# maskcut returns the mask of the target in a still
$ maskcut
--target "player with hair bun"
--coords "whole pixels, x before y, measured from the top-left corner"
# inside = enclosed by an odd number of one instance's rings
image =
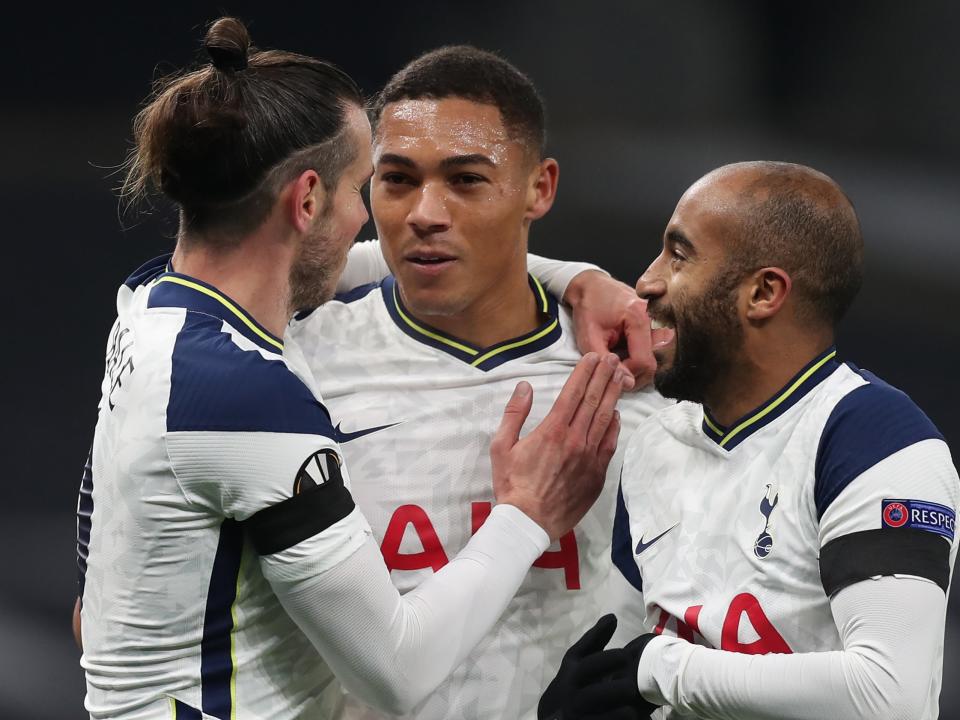
[[[626,380],[615,355],[588,354],[576,368],[544,421],[520,441],[517,436],[533,402],[529,384],[519,383],[507,406],[491,450],[496,507],[468,545],[436,576],[402,598],[392,584],[365,518],[355,507],[335,428],[299,351],[282,337],[292,313],[330,298],[353,239],[368,217],[359,190],[371,174],[371,133],[358,87],[332,64],[303,55],[253,48],[245,26],[234,18],[221,18],[209,28],[203,45],[212,62],[163,81],[137,119],[125,195],[133,202],[154,186],[178,206],[180,222],[175,251],[139,267],[118,290],[116,319],[108,339],[98,422],[78,501],[79,627],[87,682],[86,707],[92,718],[322,718],[334,713],[341,695],[324,692],[337,676],[354,694],[387,712],[404,712],[437,686],[492,626],[539,554],[580,519],[599,494],[620,426],[613,408]]]

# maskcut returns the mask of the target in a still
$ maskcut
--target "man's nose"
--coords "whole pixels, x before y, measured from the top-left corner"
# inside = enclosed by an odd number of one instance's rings
[[[443,189],[434,183],[424,183],[419,189],[417,199],[410,211],[406,221],[417,230],[423,232],[437,232],[449,229],[451,222],[451,217],[447,207],[447,199]]]

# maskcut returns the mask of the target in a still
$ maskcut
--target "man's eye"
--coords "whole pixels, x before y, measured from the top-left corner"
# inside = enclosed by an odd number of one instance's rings
[[[381,181],[388,184],[396,184],[394,185],[404,184],[410,181],[409,177],[401,173],[393,172],[383,173],[381,177]]]
[[[671,263],[677,263],[685,261],[687,259],[683,255],[674,250],[670,250],[670,257]]]
[[[456,175],[453,179],[453,183],[460,185],[473,185],[481,183],[486,180],[483,176],[471,173],[463,173]]]

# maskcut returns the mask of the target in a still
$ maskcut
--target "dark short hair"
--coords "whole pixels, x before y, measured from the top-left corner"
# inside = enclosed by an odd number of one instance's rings
[[[374,100],[371,110],[371,122],[376,126],[386,104],[404,100],[460,98],[497,107],[507,131],[540,158],[544,156],[546,141],[544,104],[531,80],[508,61],[491,52],[465,45],[440,47],[415,59],[395,74]]]
[[[825,322],[835,327],[849,308],[860,289],[863,279],[863,241],[858,218],[852,203],[837,183],[822,173],[806,166],[783,162],[758,161],[727,166],[719,171],[742,168],[756,172],[741,190],[740,226],[727,262],[744,273],[767,266],[781,267],[791,276],[799,319],[817,323]]]
[[[246,27],[237,19],[224,16],[209,26],[203,45],[210,60],[197,69],[161,79],[134,123],[135,145],[127,161],[127,176],[121,193],[131,202],[142,199],[150,188],[156,188],[179,206],[182,232],[236,237],[257,228],[266,217],[282,184],[308,168],[316,169],[326,189],[334,188],[343,170],[356,156],[356,144],[344,136],[348,106],[363,106],[362,94],[353,80],[336,66],[315,58],[278,50],[261,51],[253,47]]]

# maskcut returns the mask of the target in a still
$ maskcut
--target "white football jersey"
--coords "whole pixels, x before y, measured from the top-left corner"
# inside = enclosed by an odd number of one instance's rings
[[[615,528],[614,557],[619,568],[643,593],[648,629],[718,649],[751,654],[818,652],[843,649],[828,601],[832,593],[871,577],[902,574],[927,578],[947,592],[956,555],[955,518],[960,496],[960,483],[946,444],[937,429],[905,394],[852,365],[837,363],[833,347],[815,359],[764,405],[727,427],[721,427],[699,404],[680,402],[643,424],[630,439],[624,458],[622,497]],[[917,720],[937,718],[942,668],[942,638],[925,708],[917,708]],[[653,715],[657,718],[681,717],[665,707]]]
[[[168,270],[166,256],[143,266],[118,292],[118,317],[109,337],[98,422],[78,506],[78,545],[84,668],[87,680],[86,707],[92,718],[313,718],[334,715],[340,692],[323,694],[335,679],[312,645],[287,616],[262,575],[258,558],[302,541],[317,556],[320,570],[336,564],[368,538],[368,529],[346,490],[349,483],[327,414],[310,387],[309,373],[282,355],[283,345],[216,288]],[[281,517],[291,501],[318,498],[311,521],[297,525]]]
[[[516,384],[524,378],[534,386],[533,408],[525,426],[529,432],[546,414],[581,355],[575,344],[569,313],[532,278],[529,282],[542,311],[543,323],[529,333],[488,348],[477,347],[416,321],[402,305],[393,277],[326,304],[292,326],[290,332],[303,351],[337,427],[337,435],[352,473],[352,493],[371,525],[393,579],[401,594],[413,589],[455,556],[485,519],[493,504],[489,444]],[[540,695],[555,674],[565,650],[611,606],[607,588],[611,573],[611,530],[618,477],[612,470],[601,497],[576,528],[551,547],[535,564],[499,622],[450,678],[408,716],[419,719],[533,718]],[[666,402],[652,390],[625,395],[618,405],[622,416],[622,437]],[[381,717],[350,697],[344,718]],[[610,468],[619,467],[620,449]]]

